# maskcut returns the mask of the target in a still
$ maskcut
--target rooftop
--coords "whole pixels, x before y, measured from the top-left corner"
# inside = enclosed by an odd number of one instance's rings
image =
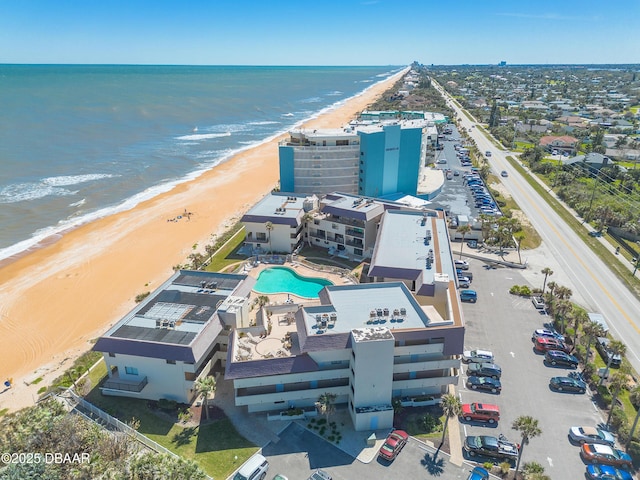
[[[313,196],[290,193],[272,192],[264,197],[243,216],[241,222],[253,222],[264,223],[268,221],[275,223],[295,225],[299,224],[300,219],[305,209],[305,202],[313,202]]]
[[[370,275],[391,278],[400,278],[410,280],[421,280],[421,284],[432,284],[437,281],[445,281],[455,278],[445,219],[436,211],[426,211],[422,212],[410,211],[387,210],[382,219],[371,263]]]
[[[209,348],[203,345],[196,347],[197,352],[191,351],[201,336],[207,337],[203,343],[223,327],[216,315],[217,308],[229,295],[236,294],[241,295],[243,289],[247,292],[252,287],[242,285],[247,279],[247,275],[222,274],[218,273],[180,270],[104,334],[96,343],[93,350],[107,352],[129,354],[151,357],[195,361],[199,350]]]

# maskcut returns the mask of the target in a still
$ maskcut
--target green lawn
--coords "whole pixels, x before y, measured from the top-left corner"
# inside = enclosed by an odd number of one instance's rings
[[[246,257],[237,255],[235,252],[242,244],[245,238],[245,231],[242,227],[226,244],[215,253],[205,270],[207,271],[218,272],[223,270],[232,264],[240,262]]]
[[[200,427],[190,427],[170,420],[169,416],[152,411],[147,405],[147,401],[135,399],[103,396],[97,387],[85,398],[92,403],[123,422],[128,423],[135,419],[139,421],[138,432],[142,434],[180,456],[195,461],[206,473],[214,478],[225,478],[259,449],[242,437],[227,418],[213,421]]]

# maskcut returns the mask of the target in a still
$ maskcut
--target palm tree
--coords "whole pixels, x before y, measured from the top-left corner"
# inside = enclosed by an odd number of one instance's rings
[[[587,343],[585,355],[585,365],[589,361],[591,345],[596,338],[605,335],[604,329],[601,324],[595,321],[589,320],[583,327],[583,331],[587,338]]]
[[[314,218],[312,214],[308,212],[303,215],[303,216],[301,220],[304,226],[304,231],[307,238],[308,247],[312,245],[310,232],[309,231],[309,224],[313,219]]]
[[[521,247],[522,243],[526,237],[525,233],[523,231],[519,231],[514,234],[514,238],[516,242],[517,253],[519,258],[519,263],[522,264],[521,253]]]
[[[546,267],[541,270],[541,273],[545,275],[543,284],[542,293],[543,294],[544,294],[546,286],[546,284],[548,276],[553,275],[554,272],[552,271],[550,267]]]
[[[577,340],[578,332],[581,326],[585,325],[589,318],[587,313],[584,309],[574,306],[571,314],[574,321],[574,325],[573,326],[574,330],[574,334],[572,344],[575,348]]]
[[[612,392],[612,398],[611,405],[606,423],[606,428],[608,429],[610,424],[613,412],[616,405],[617,399],[619,394],[621,390],[627,386],[628,382],[628,376],[627,372],[623,371],[619,371],[613,374],[610,382],[609,387]]]
[[[205,411],[207,421],[209,419],[208,398],[210,394],[214,392],[216,388],[216,382],[213,376],[208,375],[203,377],[198,378],[194,384],[194,388],[196,392],[197,396],[203,396],[203,404]]]
[[[441,399],[441,405],[445,417],[445,421],[440,445],[441,447],[443,444],[447,429],[449,419],[456,417],[460,415],[462,410],[461,403],[460,399],[456,396],[452,394],[444,394]]]
[[[462,239],[460,253],[460,258],[462,258],[462,252],[464,244],[465,236],[468,233],[472,230],[470,224],[465,224],[467,225],[462,225],[458,227],[456,231],[462,235]]]
[[[273,223],[269,221],[268,220],[265,224],[265,229],[267,230],[268,236],[269,250],[269,254],[273,253],[272,252],[271,245],[271,232],[274,228]]]
[[[554,305],[553,313],[555,319],[560,319],[561,332],[564,336],[565,330],[565,323],[566,315],[572,310],[573,306],[571,302],[565,299],[559,299]]]
[[[520,416],[513,421],[512,428],[522,434],[514,477],[517,478],[517,476],[524,446],[529,443],[529,440],[542,434],[542,430],[538,427],[538,420],[530,416]]]
[[[627,442],[627,447],[628,447],[633,438],[638,422],[640,418],[640,386],[635,386],[630,392],[629,397],[630,401],[637,411],[633,424],[630,431],[629,438]]]
[[[330,415],[335,412],[335,402],[337,395],[329,392],[325,392],[319,397],[316,403],[316,407],[321,414],[325,416],[328,424]]]
[[[618,355],[622,357],[626,352],[626,345],[622,342],[618,340],[611,340],[607,346],[608,355],[608,359],[606,369],[600,381],[599,385],[603,385],[604,381],[608,376],[613,358],[614,356]]]

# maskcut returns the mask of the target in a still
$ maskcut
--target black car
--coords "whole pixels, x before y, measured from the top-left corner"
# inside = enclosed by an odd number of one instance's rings
[[[554,366],[565,366],[571,368],[577,368],[579,362],[577,358],[574,356],[558,350],[550,350],[545,353],[545,363]]]
[[[492,363],[488,363],[472,363],[468,365],[467,370],[467,376],[473,376],[490,377],[494,379],[499,379],[501,376],[501,368],[497,365]]]
[[[467,388],[474,390],[481,390],[488,391],[492,393],[499,393],[501,390],[501,383],[499,380],[488,377],[484,377],[472,376],[468,378],[466,384]]]
[[[550,379],[550,387],[554,390],[561,392],[565,391],[568,392],[574,392],[584,394],[586,391],[586,384],[582,381],[569,377],[554,377]]]

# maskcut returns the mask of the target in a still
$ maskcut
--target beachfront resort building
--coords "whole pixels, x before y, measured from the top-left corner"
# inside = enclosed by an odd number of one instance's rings
[[[332,255],[357,260],[371,257],[376,240],[378,223],[387,208],[408,208],[400,203],[335,192],[324,196],[320,199],[314,196],[276,192],[272,192],[266,196],[243,216],[241,220],[246,230],[245,245],[253,248],[253,252],[293,253],[298,246],[305,244],[325,249]]]
[[[245,230],[245,246],[250,248],[250,253],[291,253],[303,242],[304,214],[318,208],[318,199],[315,195],[296,194],[277,192],[271,192],[250,209],[241,219]]]
[[[246,406],[249,412],[270,412],[313,407],[323,393],[336,395],[336,404],[347,407],[356,430],[391,428],[393,424],[393,398],[438,396],[446,392],[447,386],[458,382],[459,355],[463,349],[464,330],[458,297],[454,286],[446,296],[449,303],[439,308],[429,305],[420,305],[403,282],[327,286],[319,293],[319,305],[289,305],[270,307],[273,331],[265,340],[232,332],[224,379],[234,381],[236,406]],[[262,345],[275,340],[273,348]]]
[[[347,127],[340,129],[295,130],[290,132],[289,138],[279,144],[280,191],[321,195],[337,191],[375,197],[401,193],[416,195],[420,167],[425,154],[426,139],[422,131],[430,125],[424,119],[396,119],[388,120],[383,117],[374,121],[368,119],[351,122]]]
[[[190,403],[195,397],[194,383],[198,378],[208,375],[215,366],[221,372],[226,361],[228,340],[231,329],[249,327],[249,313],[248,298],[256,279],[243,275],[181,270],[174,273],[168,280],[98,339],[92,350],[102,352],[107,366],[108,378],[99,388],[104,395],[121,396],[154,400],[165,399],[183,403]]]

